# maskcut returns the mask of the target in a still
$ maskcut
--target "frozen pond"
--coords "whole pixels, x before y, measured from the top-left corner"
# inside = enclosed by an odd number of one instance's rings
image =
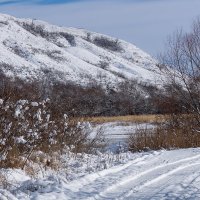
[[[106,141],[108,144],[108,148],[115,151],[119,148],[124,147],[122,148],[127,148],[127,143],[128,139],[131,134],[135,134],[137,130],[146,129],[151,129],[156,125],[154,125],[150,123],[145,123],[137,124],[139,123],[121,122],[110,122],[108,123],[104,123],[95,127],[94,128],[93,133],[95,133],[95,134],[99,132],[104,136]]]

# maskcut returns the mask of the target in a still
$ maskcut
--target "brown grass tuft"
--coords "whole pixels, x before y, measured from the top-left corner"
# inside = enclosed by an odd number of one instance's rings
[[[200,147],[200,135],[198,130],[198,126],[195,122],[193,116],[189,115],[179,115],[177,116],[171,116],[170,119],[168,115],[167,119],[162,123],[158,123],[154,130],[153,129],[137,130],[136,133],[132,134],[129,139],[129,149],[134,152],[138,151],[151,150],[167,149],[182,148],[193,148]]]

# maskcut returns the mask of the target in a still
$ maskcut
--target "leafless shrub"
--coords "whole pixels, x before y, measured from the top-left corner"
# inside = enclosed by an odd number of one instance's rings
[[[119,41],[116,39],[117,40],[112,40],[102,36],[101,37],[97,37],[93,40],[94,44],[95,44],[100,47],[105,48],[112,51],[121,52],[123,50],[121,46],[120,45]]]
[[[24,22],[20,24],[23,28],[34,35],[38,35],[44,38],[50,37],[49,36],[50,34],[46,31],[45,31],[43,26],[42,25],[38,25],[32,21],[32,23],[28,23]]]
[[[60,32],[60,35],[66,39],[69,43],[71,46],[76,46],[76,44],[75,37],[71,34],[64,32]]]
[[[27,57],[28,59],[29,53],[30,52],[28,52],[24,49],[18,45],[16,43],[11,45],[10,43],[9,45],[10,41],[5,40],[4,42],[3,40],[3,44],[7,47],[10,48],[12,52],[21,57],[26,59]]]
[[[43,53],[45,54],[50,58],[57,61],[63,61],[64,59],[61,55],[61,51],[56,50],[52,51],[48,51]]]
[[[91,42],[91,33],[87,32],[86,40],[89,42]]]
[[[11,78],[7,77],[2,69],[4,66],[13,67],[6,64],[7,65],[3,65],[3,66],[0,70],[0,98],[2,99],[9,100],[14,102],[20,99],[25,99],[29,100],[31,99],[32,101],[39,100],[40,98],[40,94],[38,85],[40,84],[37,82],[31,83],[27,83],[21,80],[16,77],[14,80]]]
[[[16,46],[12,48],[15,54],[21,56],[19,57],[27,58],[28,57],[28,53],[22,50],[20,47]]]
[[[4,26],[9,24],[8,21],[0,21],[0,25],[2,26],[3,25]]]
[[[181,30],[176,32],[173,36],[169,38],[167,45],[166,52],[160,56],[161,64],[162,67],[165,71],[166,77],[168,78],[171,85],[171,96],[173,95],[184,101],[183,110],[186,110],[185,113],[188,113],[191,117],[197,121],[198,125],[197,129],[199,132],[200,122],[200,66],[200,22],[198,18],[193,24],[192,29],[189,33],[185,33]],[[186,109],[184,108],[186,105]]]
[[[137,151],[156,150],[163,149],[186,148],[191,148],[200,147],[200,135],[196,128],[198,128],[198,125],[194,119],[190,115],[186,115],[180,114],[182,115],[172,115],[167,117],[164,122],[160,123],[158,123],[156,127],[153,129],[149,129],[137,130],[136,133],[132,134],[129,139],[129,149],[134,152]]]
[[[121,79],[126,79],[126,76],[122,73],[114,71],[110,71],[110,72],[118,77],[123,78]]]
[[[105,61],[103,61],[101,60],[98,64],[99,67],[105,70],[107,70],[107,69],[109,65],[109,63]]]
[[[52,41],[56,40],[56,38],[60,37],[64,37],[69,43],[72,46],[76,46],[75,37],[71,34],[64,32],[50,32],[46,31],[44,26],[40,25],[37,25],[33,20],[32,23],[28,23],[24,22],[19,24],[20,25],[26,30],[33,34],[37,36],[38,35],[50,41]]]
[[[0,63],[1,68],[1,70],[0,68],[2,75],[3,73],[3,69],[5,69],[7,71],[13,70],[14,66],[11,65],[7,63],[3,62]]]

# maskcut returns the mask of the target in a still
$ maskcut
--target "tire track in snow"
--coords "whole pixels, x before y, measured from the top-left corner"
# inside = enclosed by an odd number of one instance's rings
[[[130,179],[131,173],[127,176],[124,177],[117,183],[110,186],[106,189],[98,194],[95,195],[95,196],[88,198],[88,200],[97,199],[102,199],[100,198],[106,199],[104,198],[109,198],[108,193],[112,191],[119,191],[121,187],[122,187],[128,184],[129,182],[131,185],[131,182],[135,181],[153,172],[166,167],[172,166],[178,164],[184,164],[185,162],[192,161],[198,158],[200,158],[200,155],[198,155],[191,157],[182,159],[177,161],[165,164],[160,165],[150,169],[146,170],[145,171],[138,174],[137,175],[133,174],[133,178],[132,176]],[[132,191],[129,191],[125,193],[128,193]],[[196,163],[193,165],[197,165]],[[172,174],[175,173],[174,171]],[[198,164],[200,164],[199,162]]]
[[[125,194],[120,197],[119,200],[122,200],[126,198],[131,196],[134,193],[136,193],[140,191],[144,188],[150,186],[151,186],[156,183],[164,179],[165,179],[171,175],[176,174],[174,173],[178,172],[182,170],[186,170],[184,169],[195,166],[200,165],[200,162],[196,163],[188,164],[187,165],[176,167],[175,169],[169,170],[169,171],[162,174],[156,177],[151,180],[146,181],[143,185],[139,186],[135,187],[137,188],[132,189]],[[169,183],[164,184],[166,185]]]
[[[179,195],[180,199],[200,199],[200,175],[198,169],[199,171],[199,166],[197,167],[192,169],[193,173],[191,171],[190,174],[188,174],[187,178],[186,178],[182,181],[177,184],[176,185],[173,189],[173,191],[177,191],[178,190],[179,192],[178,197]],[[174,192],[173,192],[171,196],[174,196]],[[177,193],[176,196],[177,198]]]
[[[135,164],[137,164],[145,161],[147,157],[149,159],[156,155],[153,154],[151,155],[145,155],[141,157],[136,158],[135,160],[131,161],[126,164],[118,166],[108,169],[101,171],[95,174],[90,174],[80,179],[74,181],[69,184],[67,184],[66,188],[69,189],[74,192],[77,192],[82,188],[87,185],[91,184],[95,181],[100,178],[104,178],[106,176],[115,174],[125,170],[129,167]],[[160,155],[160,153],[159,152],[156,156]]]

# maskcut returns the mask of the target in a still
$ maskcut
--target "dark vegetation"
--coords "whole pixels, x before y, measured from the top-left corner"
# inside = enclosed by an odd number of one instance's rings
[[[173,110],[177,112],[182,112],[184,103],[183,99],[174,99],[175,95],[169,96],[165,94],[169,86],[167,87],[166,91],[162,91],[152,86],[147,86],[139,84],[135,81],[126,81],[120,84],[118,89],[110,88],[108,83],[105,91],[101,84],[91,80],[90,84],[86,87],[81,86],[70,82],[66,83],[56,82],[54,79],[54,75],[48,72],[44,73],[47,78],[44,77],[43,81],[25,82],[16,78],[14,80],[7,77],[2,72],[0,75],[0,98],[4,98],[15,101],[20,99],[24,99],[37,101],[41,101],[47,98],[51,99],[51,103],[52,111],[57,112],[63,112],[68,113],[69,116],[77,117],[100,116],[117,116],[124,115],[147,114],[162,114],[171,113]],[[174,106],[170,105],[174,103]]]
[[[107,49],[111,51],[120,52],[123,50],[121,46],[120,45],[119,41],[117,40],[118,39],[114,40],[109,39],[106,37],[100,36],[102,37],[97,37],[93,40],[94,44],[95,44],[100,47]]]
[[[169,149],[186,148],[191,148],[200,147],[200,135],[198,129],[199,129],[198,125],[195,120],[195,117],[191,115],[179,114],[172,115],[174,114],[165,117],[163,122],[160,122],[155,124],[155,128],[149,129],[148,128],[144,129],[138,129],[134,134],[129,137],[129,150],[134,151],[132,152],[142,151],[155,150],[166,149],[171,150]]]
[[[160,67],[165,70],[166,76],[169,81],[169,85],[165,89],[164,96],[160,97],[157,103],[158,107],[162,106],[164,113],[170,113],[163,122],[158,124],[155,129],[149,130],[138,130],[138,133],[130,137],[129,144],[130,150],[137,151],[148,149],[153,149],[155,150],[163,148],[167,149],[176,148],[181,148],[200,147],[200,20],[198,19],[193,23],[192,30],[188,33],[184,33],[181,31],[177,31],[173,36],[169,38],[165,53],[161,56]]]
[[[68,33],[64,32],[58,32],[60,33],[54,32],[49,32],[46,30],[45,30],[44,26],[40,25],[37,25],[33,20],[32,23],[19,23],[19,25],[23,27],[26,30],[34,35],[39,36],[48,40],[49,41],[53,41],[57,39],[55,38],[61,37],[65,38],[69,43],[71,46],[75,46],[76,45],[75,38],[74,36]]]

